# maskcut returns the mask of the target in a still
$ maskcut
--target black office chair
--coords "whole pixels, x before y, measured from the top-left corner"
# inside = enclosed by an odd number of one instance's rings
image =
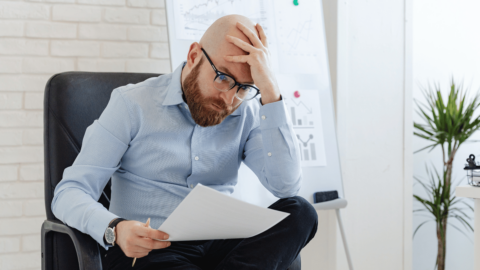
[[[56,186],[62,178],[64,169],[71,166],[79,153],[86,128],[99,118],[110,98],[111,93],[115,88],[132,83],[137,83],[152,77],[160,76],[162,74],[142,73],[85,72],[64,72],[52,76],[46,84],[44,98],[44,133],[45,203],[47,219],[43,222],[41,235],[42,265],[42,270],[74,270],[78,269],[85,270],[102,269],[102,260],[106,251],[90,236],[66,225],[55,217],[51,210],[51,204]],[[103,193],[99,200],[107,209],[109,208],[110,188],[110,180],[104,189]],[[288,270],[301,270],[301,265],[300,253]]]

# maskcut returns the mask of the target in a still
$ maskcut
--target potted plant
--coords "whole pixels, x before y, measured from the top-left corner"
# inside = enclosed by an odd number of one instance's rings
[[[474,231],[468,220],[472,218],[463,211],[469,209],[473,211],[472,207],[461,199],[454,196],[454,189],[452,189],[452,167],[456,152],[459,148],[474,132],[480,128],[480,117],[474,117],[473,114],[480,105],[479,94],[469,101],[466,100],[466,93],[462,94],[461,87],[457,87],[452,79],[450,86],[450,92],[445,104],[439,85],[434,88],[422,89],[423,95],[427,101],[426,105],[416,101],[417,111],[425,123],[414,122],[414,135],[430,141],[432,143],[414,153],[430,148],[430,151],[440,145],[442,152],[442,160],[443,166],[441,175],[434,167],[435,174],[427,168],[427,173],[430,181],[425,183],[416,177],[415,178],[427,192],[428,198],[424,198],[413,194],[414,200],[420,202],[423,207],[413,212],[426,212],[431,219],[418,225],[413,235],[425,224],[431,221],[435,221],[438,246],[436,264],[437,270],[445,270],[446,246],[446,234],[449,217],[456,219],[468,230]],[[463,233],[456,225],[449,225]],[[462,203],[468,208],[459,208]]]

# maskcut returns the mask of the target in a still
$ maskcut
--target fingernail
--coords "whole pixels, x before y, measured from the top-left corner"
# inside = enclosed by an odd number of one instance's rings
[[[168,235],[164,235],[164,240],[168,239]]]

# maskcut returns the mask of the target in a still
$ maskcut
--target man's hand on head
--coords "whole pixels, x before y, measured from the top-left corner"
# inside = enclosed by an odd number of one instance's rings
[[[237,21],[236,27],[240,30],[247,36],[253,45],[247,43],[239,38],[228,35],[225,37],[227,41],[232,43],[244,51],[248,52],[248,55],[224,56],[224,59],[229,62],[242,63],[248,63],[250,66],[252,78],[259,89],[262,97],[262,103],[266,104],[280,100],[280,91],[275,77],[273,73],[270,59],[271,55],[268,47],[267,38],[262,27],[257,22],[256,27],[257,33],[255,33],[243,24]]]
[[[158,241],[152,239],[165,239],[164,236],[169,236],[166,233],[152,228],[141,222],[133,220],[119,222],[115,228],[116,232],[116,239],[115,243],[119,246],[127,257],[136,258],[147,256],[152,249],[161,249],[170,246],[171,242],[169,241]]]

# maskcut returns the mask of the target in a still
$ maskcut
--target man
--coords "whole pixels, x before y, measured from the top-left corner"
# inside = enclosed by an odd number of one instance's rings
[[[317,213],[310,203],[297,194],[301,185],[301,171],[298,144],[270,64],[267,40],[262,27],[239,15],[229,15],[219,19],[210,26],[199,42],[192,43],[185,61],[172,73],[113,89],[109,102],[99,118],[87,128],[80,152],[72,166],[65,169],[62,180],[55,189],[52,210],[56,217],[68,225],[92,236],[107,252],[103,262],[106,269],[132,269],[133,258],[137,258],[134,269],[288,269],[305,245],[315,236],[317,228]],[[228,194],[233,193],[241,160],[254,171],[263,185],[279,199],[268,208],[291,213],[288,217],[261,234],[246,239],[217,239],[201,241],[157,241],[151,239],[168,239],[167,233],[156,230],[198,183]],[[106,209],[97,201],[111,176],[112,180],[110,208]],[[151,224],[148,228],[144,223],[151,216]]]

